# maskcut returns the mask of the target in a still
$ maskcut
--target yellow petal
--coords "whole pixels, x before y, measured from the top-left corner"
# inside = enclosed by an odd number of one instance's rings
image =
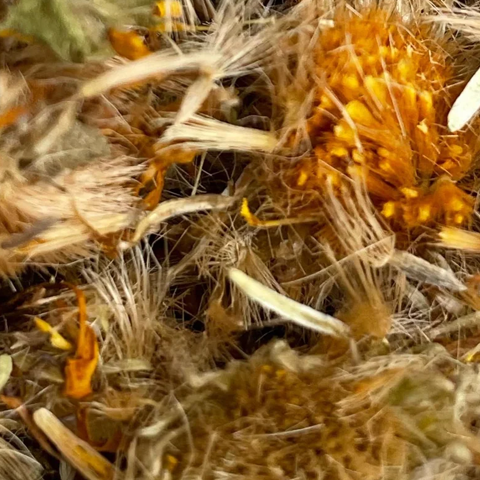
[[[240,214],[246,221],[250,226],[259,227],[266,227],[268,228],[307,222],[314,221],[317,219],[309,217],[286,218],[273,220],[261,220],[250,211],[248,204],[248,200],[244,197],[242,204]]]
[[[60,333],[47,322],[37,317],[34,320],[34,321],[38,329],[46,333],[50,334],[50,341],[53,347],[63,350],[72,350],[73,348],[72,344],[65,339]]]
[[[165,17],[174,17],[178,18],[183,16],[183,10],[181,2],[174,0],[164,0],[156,2],[154,10],[154,15],[164,18]]]

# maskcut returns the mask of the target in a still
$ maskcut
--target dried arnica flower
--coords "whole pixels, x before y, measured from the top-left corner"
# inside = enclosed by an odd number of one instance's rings
[[[362,178],[374,203],[395,228],[408,229],[420,226],[449,225],[462,225],[468,221],[473,209],[474,198],[457,184],[470,169],[474,153],[474,136],[472,132],[453,135],[447,130],[447,115],[453,100],[452,85],[457,81],[452,57],[444,50],[432,27],[406,23],[400,18],[377,9],[360,15],[344,11],[337,13],[332,26],[321,31],[315,51],[315,63],[313,76],[317,85],[312,109],[307,122],[307,130],[313,150],[311,155],[296,165],[289,183],[297,189],[322,192],[328,183],[337,187],[349,177]]]

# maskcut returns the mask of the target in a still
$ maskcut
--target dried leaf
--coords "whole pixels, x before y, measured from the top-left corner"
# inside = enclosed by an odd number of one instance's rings
[[[84,25],[83,19],[76,14],[73,8],[74,2],[63,0],[19,0],[9,10],[8,15],[2,26],[3,29],[13,30],[29,37],[33,37],[47,44],[63,59],[76,61],[82,59],[93,50],[92,39]]]
[[[478,327],[480,323],[480,312],[475,312],[470,314],[463,316],[455,320],[450,322],[446,322],[437,327],[433,329],[429,332],[429,336],[432,340],[442,336],[460,332],[464,330],[473,329]]]
[[[13,366],[12,359],[10,355],[4,354],[0,356],[0,390],[2,390],[4,386],[5,386],[9,379],[12,371]]]
[[[235,200],[235,198],[212,194],[210,195],[199,195],[191,197],[171,200],[163,202],[153,211],[140,221],[133,236],[132,242],[136,243],[147,233],[156,229],[158,225],[172,217],[205,210],[220,210],[228,208]]]
[[[53,346],[62,350],[72,350],[73,348],[72,344],[65,339],[58,331],[47,322],[37,317],[34,320],[36,327],[43,332],[50,334],[50,341]]]
[[[90,407],[80,407],[77,412],[77,429],[78,435],[90,445],[98,452],[109,452],[113,453],[117,452],[120,445],[123,439],[122,426],[122,422],[114,422],[106,416],[90,418]]]
[[[0,395],[0,400],[7,405],[10,409],[15,409],[26,425],[30,434],[35,438],[43,449],[51,455],[57,458],[57,454],[50,444],[48,439],[35,422],[30,413],[20,398]]]
[[[450,271],[430,263],[423,259],[404,251],[395,250],[389,259],[389,263],[396,268],[404,272],[408,278],[418,281],[459,292],[468,288]]]
[[[143,359],[129,358],[124,359],[113,362],[105,363],[102,366],[102,372],[107,375],[110,374],[117,374],[123,372],[136,372],[149,371],[153,370],[153,365],[148,361]]]
[[[42,431],[55,445],[68,462],[82,474],[87,480],[111,480],[121,478],[119,473],[114,466],[98,453],[86,442],[80,439],[66,427],[63,424],[55,415],[45,408],[41,408],[32,415],[35,422]]]
[[[235,284],[250,298],[264,307],[276,313],[285,319],[305,328],[336,337],[344,337],[349,336],[350,331],[348,326],[339,320],[331,316],[318,311],[306,305],[301,304],[269,288],[237,269],[231,268],[228,274],[231,281]]]
[[[80,89],[80,95],[86,98],[104,94],[110,90],[124,85],[133,84],[139,82],[144,82],[154,78],[158,81],[166,78],[176,72],[181,70],[182,72],[203,70],[207,69],[211,71],[217,70],[222,57],[218,54],[210,52],[206,53],[199,53],[185,54],[181,56],[169,53],[155,53],[146,57],[136,60],[132,63],[114,68],[83,84]]]

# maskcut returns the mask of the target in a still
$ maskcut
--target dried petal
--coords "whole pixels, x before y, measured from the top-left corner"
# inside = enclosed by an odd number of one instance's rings
[[[154,231],[156,226],[172,217],[205,210],[220,210],[228,208],[235,200],[234,198],[217,195],[199,195],[191,197],[166,201],[161,203],[156,209],[151,212],[143,219],[139,223],[133,237],[132,241],[136,243],[146,234],[150,231]]]
[[[32,415],[35,422],[45,435],[52,441],[68,462],[78,470],[83,476],[89,480],[112,480],[120,477],[114,466],[98,453],[87,443],[79,438],[66,427],[63,424],[55,415],[45,408],[41,408]]]
[[[50,334],[50,341],[53,346],[62,350],[72,350],[73,348],[72,344],[65,339],[58,331],[47,322],[37,317],[34,320],[37,327],[43,332]]]
[[[66,381],[65,390],[65,394],[71,398],[80,399],[92,393],[91,380],[98,364],[99,350],[98,342],[94,330],[85,322],[87,317],[85,296],[82,291],[72,285],[72,287],[76,294],[79,308],[79,333],[77,343],[76,358],[68,359],[65,369]]]
[[[135,31],[133,30],[123,31],[112,28],[108,31],[108,35],[111,45],[118,54],[130,60],[136,60],[152,53],[144,42],[144,38]]]
[[[269,288],[237,269],[233,268],[229,270],[229,279],[238,286],[246,295],[266,308],[277,313],[282,317],[292,322],[305,328],[329,335],[340,337],[344,337],[349,335],[349,327],[339,320],[329,315],[325,314],[305,305],[299,303]]]

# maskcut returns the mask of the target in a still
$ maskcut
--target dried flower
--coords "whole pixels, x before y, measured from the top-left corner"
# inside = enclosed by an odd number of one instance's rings
[[[374,202],[385,218],[398,228],[411,228],[439,223],[449,225],[463,225],[469,221],[473,208],[474,198],[456,184],[469,170],[476,151],[473,146],[474,136],[470,133],[450,134],[447,125],[448,108],[453,99],[451,85],[454,80],[454,69],[448,54],[438,44],[432,29],[415,23],[405,24],[400,17],[378,10],[362,12],[360,16],[340,9],[335,16],[334,25],[321,31],[314,52],[315,98],[307,123],[308,134],[312,145],[312,154],[296,165],[289,183],[293,188],[303,191],[325,191],[327,181],[334,186],[343,181],[342,176],[360,176]]]

